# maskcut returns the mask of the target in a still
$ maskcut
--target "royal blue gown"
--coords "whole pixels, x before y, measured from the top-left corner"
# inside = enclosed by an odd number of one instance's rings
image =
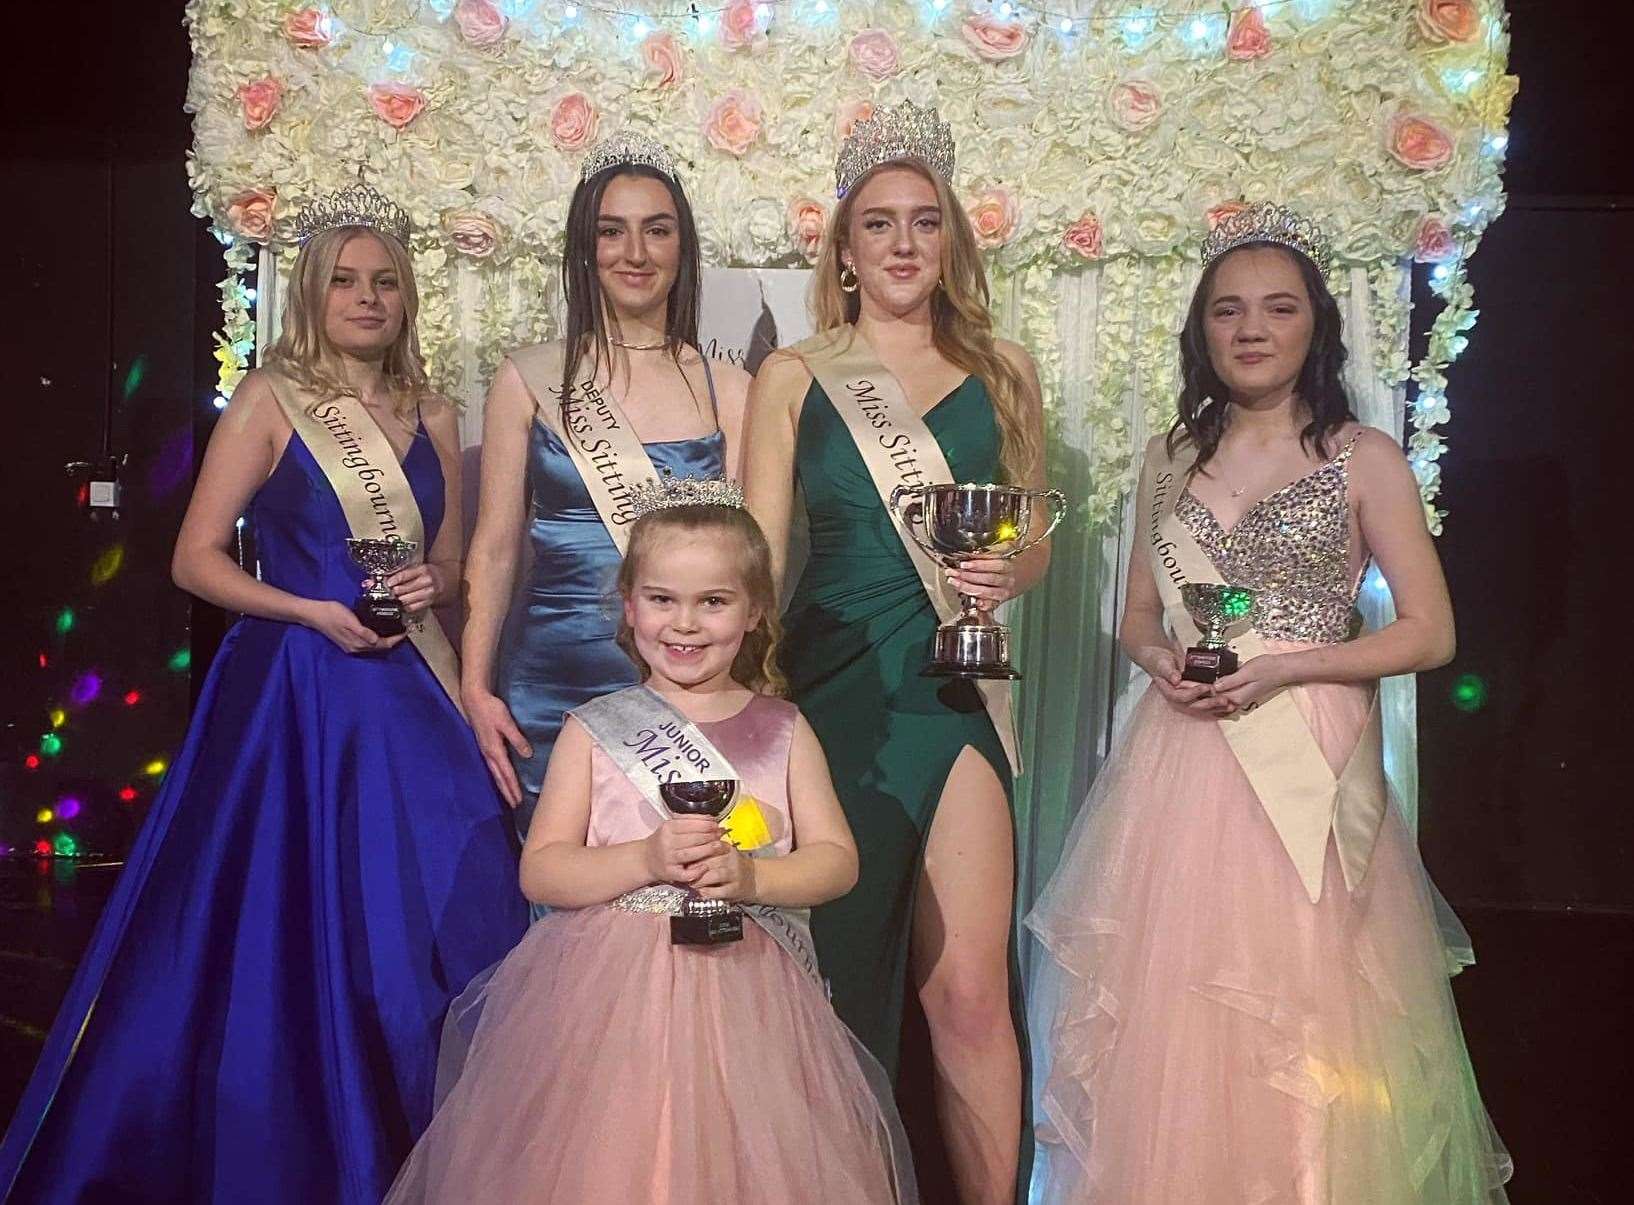
[[[0,1150],[0,1198],[13,1202],[337,1202],[376,1205],[431,1115],[438,1040],[446,1006],[471,977],[506,954],[527,925],[510,825],[468,727],[410,642],[382,654],[348,655],[314,629],[249,617],[229,631],[209,674],[190,728],[130,854]],[[296,595],[352,602],[361,576],[345,552],[346,523],[337,496],[297,435],[250,507],[265,580]],[[422,427],[403,465],[432,538],[443,515],[443,483],[437,454]]]

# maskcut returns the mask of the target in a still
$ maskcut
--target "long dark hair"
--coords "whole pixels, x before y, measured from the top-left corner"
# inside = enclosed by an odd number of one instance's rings
[[[576,379],[588,335],[593,337],[597,365],[612,363],[602,292],[596,267],[600,203],[608,186],[616,178],[627,175],[656,179],[668,190],[676,211],[682,248],[677,274],[668,297],[665,337],[666,350],[678,365],[682,346],[697,346],[701,275],[699,242],[692,209],[680,185],[666,174],[644,164],[626,163],[613,165],[580,182],[572,196],[566,222],[566,244],[561,270],[567,317],[562,395],[564,404]]]
[[[1324,460],[1330,457],[1329,438],[1355,417],[1342,377],[1348,354],[1342,339],[1342,321],[1338,305],[1318,268],[1305,255],[1271,242],[1252,242],[1219,257],[1204,269],[1190,304],[1180,341],[1183,382],[1177,417],[1166,438],[1169,455],[1185,439],[1197,450],[1192,472],[1200,470],[1215,453],[1227,422],[1229,391],[1210,361],[1205,334],[1206,311],[1216,273],[1229,257],[1247,248],[1272,247],[1289,256],[1299,271],[1313,310],[1314,323],[1310,347],[1295,385],[1295,393],[1308,409],[1310,420],[1300,433],[1301,444]]]

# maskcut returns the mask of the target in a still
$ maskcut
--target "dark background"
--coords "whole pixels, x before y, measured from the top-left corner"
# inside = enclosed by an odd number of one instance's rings
[[[1454,983],[1487,1105],[1518,1164],[1512,1200],[1553,1204],[1626,1201],[1620,1128],[1633,1069],[1624,1029],[1634,957],[1634,832],[1620,663],[1626,659],[1627,593],[1614,562],[1629,551],[1628,387],[1634,356],[1626,294],[1634,272],[1634,160],[1629,156],[1634,90],[1625,50],[1634,40],[1631,6],[1564,0],[1513,0],[1511,71],[1522,79],[1508,146],[1510,207],[1485,238],[1471,271],[1482,316],[1450,378],[1453,413],[1442,503],[1450,513],[1441,546],[1459,619],[1459,655],[1451,666],[1421,679],[1422,847],[1430,871],[1472,932],[1481,962]],[[145,768],[173,752],[223,621],[170,586],[167,558],[211,419],[220,248],[191,214],[184,164],[191,129],[181,108],[190,58],[178,3],[76,5],[83,59],[66,70],[50,46],[16,55],[0,86],[0,266],[0,392],[14,420],[0,455],[6,567],[0,579],[0,1013],[0,1119],[8,1115],[117,868],[110,859],[45,860],[26,855],[36,840],[69,832],[83,850],[123,854],[156,781]],[[120,519],[89,517],[63,464],[102,454],[106,412],[113,452],[128,455]],[[1454,682],[1478,676],[1486,702],[1473,710],[1454,705]],[[41,826],[35,814],[69,796],[81,802],[80,816]],[[40,752],[55,706],[65,709],[58,754]]]

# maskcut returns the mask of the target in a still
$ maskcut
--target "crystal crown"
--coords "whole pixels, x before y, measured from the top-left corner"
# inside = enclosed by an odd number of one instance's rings
[[[1255,243],[1270,243],[1288,247],[1303,254],[1325,274],[1331,270],[1332,248],[1329,239],[1313,221],[1284,206],[1267,202],[1258,204],[1222,219],[1205,238],[1202,245],[1202,260],[1204,267],[1228,252],[1242,246]]]
[[[674,159],[667,148],[652,138],[630,131],[622,131],[597,142],[582,162],[580,177],[582,181],[610,168],[626,164],[638,164],[653,168],[678,183]]]
[[[685,478],[667,478],[639,485],[630,491],[629,498],[635,518],[666,509],[687,506],[718,506],[736,509],[744,508],[744,495],[739,483],[726,479]]]
[[[951,185],[955,164],[955,144],[949,124],[941,120],[935,107],[920,107],[908,99],[896,105],[882,109],[857,122],[843,142],[836,163],[836,196],[843,198],[863,174],[884,163],[909,157],[920,161]]]
[[[363,226],[391,236],[404,246],[408,245],[410,226],[408,215],[403,209],[360,179],[357,183],[310,202],[297,213],[295,220],[295,234],[297,242],[303,245],[314,236],[327,230],[348,226]]]

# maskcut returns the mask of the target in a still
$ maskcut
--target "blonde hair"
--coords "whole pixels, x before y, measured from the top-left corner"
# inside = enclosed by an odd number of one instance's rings
[[[746,635],[729,671],[734,681],[758,693],[785,696],[789,687],[776,661],[781,634],[769,546],[756,520],[745,509],[716,505],[684,505],[654,511],[639,518],[630,529],[628,547],[617,576],[617,592],[624,601],[631,599],[643,560],[664,534],[701,534],[725,538],[738,549],[737,566],[751,605],[760,611],[760,619]],[[632,631],[621,611],[615,642],[633,662],[644,682],[652,671],[636,647]]]
[[[846,293],[839,284],[854,203],[868,180],[881,169],[895,167],[913,171],[933,185],[942,214],[940,281],[931,299],[933,345],[946,360],[982,381],[991,399],[999,427],[1001,467],[1011,483],[1028,480],[1039,462],[1040,441],[1022,413],[1026,387],[1019,371],[995,346],[990,309],[990,296],[980,253],[962,207],[947,182],[917,159],[888,160],[860,178],[834,208],[815,272],[812,301],[817,329],[825,330],[856,322],[862,306],[857,292]]]
[[[316,395],[315,405],[356,391],[346,380],[344,363],[325,333],[324,318],[330,282],[342,251],[353,238],[366,234],[382,244],[396,271],[404,307],[402,327],[383,357],[383,375],[399,414],[411,414],[430,390],[416,331],[419,298],[410,255],[396,239],[361,226],[342,226],[315,234],[299,251],[289,278],[278,339],[266,354],[267,363]]]

